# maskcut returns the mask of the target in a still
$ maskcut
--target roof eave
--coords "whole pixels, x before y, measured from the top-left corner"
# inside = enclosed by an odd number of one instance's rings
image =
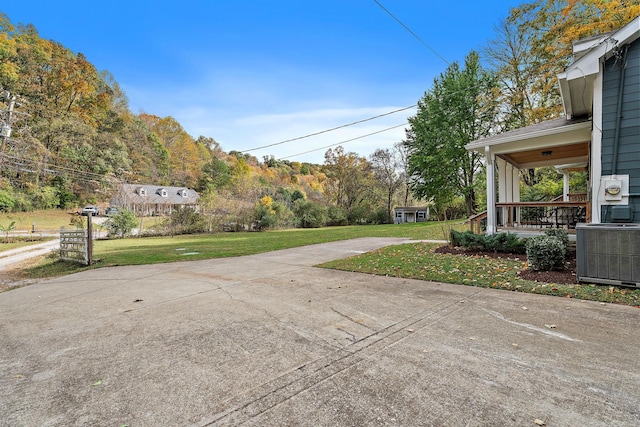
[[[491,147],[540,138],[542,138],[585,129],[591,129],[591,120],[568,125],[559,126],[551,129],[547,129],[514,135],[506,135],[502,136],[498,135],[494,137],[482,139],[478,140],[466,145],[465,148],[470,151],[472,150],[484,153],[487,146]]]

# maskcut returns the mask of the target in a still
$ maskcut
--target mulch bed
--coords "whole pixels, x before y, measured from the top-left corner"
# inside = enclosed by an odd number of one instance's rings
[[[577,284],[576,265],[575,253],[569,253],[565,269],[560,271],[536,271],[529,269],[522,270],[519,275],[522,279],[545,283],[568,284]],[[465,256],[483,256],[493,258],[497,258],[516,259],[522,261],[526,261],[526,254],[511,254],[495,252],[477,251],[473,251],[458,247],[442,246],[435,249],[435,253],[449,254]]]

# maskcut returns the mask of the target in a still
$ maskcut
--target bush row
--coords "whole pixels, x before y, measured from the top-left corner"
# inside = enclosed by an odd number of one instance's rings
[[[520,238],[514,233],[498,233],[491,235],[474,234],[469,231],[463,232],[451,231],[450,241],[453,246],[461,247],[471,250],[521,254],[526,253],[530,268],[537,271],[543,271],[560,270],[564,268],[568,249],[569,239],[566,230],[560,229],[547,229],[545,234],[531,238]]]
[[[524,254],[526,250],[525,245],[525,240],[520,238],[514,233],[507,232],[505,233],[498,233],[491,235],[475,234],[469,231],[459,232],[451,229],[451,234],[450,241],[453,246],[462,247],[470,250],[479,251],[490,251],[508,253]]]

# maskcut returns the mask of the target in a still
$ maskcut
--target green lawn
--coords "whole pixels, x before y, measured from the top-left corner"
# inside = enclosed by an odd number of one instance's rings
[[[414,239],[447,239],[450,224],[440,226],[436,223],[416,224],[332,227],[313,229],[297,229],[250,233],[226,233],[211,235],[193,235],[170,237],[142,238],[96,241],[94,254],[105,265],[125,265],[205,259],[229,257],[247,255],[313,244],[364,237],[404,237]],[[458,222],[452,225],[459,229],[465,227]]]
[[[375,251],[345,259],[325,263],[320,267],[349,271],[458,284],[523,292],[616,303],[635,306],[640,306],[640,290],[628,288],[583,284],[567,285],[542,283],[519,279],[518,272],[528,267],[525,262],[515,259],[503,258],[497,259],[479,256],[469,256],[434,253],[434,249],[439,245],[419,243],[386,247]]]
[[[274,230],[266,232],[244,233],[228,233],[166,237],[154,237],[101,240],[94,241],[94,259],[98,261],[90,268],[120,265],[134,265],[228,257],[247,255],[307,245],[364,237],[402,237],[420,240],[446,240],[452,227],[458,230],[467,229],[459,220],[445,223],[390,224],[386,225],[332,227],[313,229]],[[89,268],[72,263],[46,258],[36,266],[25,270],[24,275],[29,278],[48,277],[65,274]]]
[[[0,224],[7,227],[11,222],[15,221],[15,231],[29,231],[33,228],[37,231],[54,231],[58,230],[62,227],[70,227],[70,220],[75,211],[73,210],[66,211],[62,210],[43,210],[39,211],[12,213],[0,213]]]
[[[76,227],[71,222],[72,218],[78,219],[82,219],[86,226],[86,217],[77,215],[80,209],[73,209],[65,210],[54,209],[50,210],[42,210],[29,212],[9,213],[0,213],[0,226],[7,227],[13,222],[15,222],[14,230],[9,234],[14,234],[17,232],[29,232],[33,228],[36,234],[43,232],[55,232],[63,228],[72,229]],[[146,230],[154,227],[156,224],[165,219],[162,217],[146,217],[142,218],[138,218],[138,226]],[[94,227],[101,228],[94,219]],[[106,231],[101,234],[105,235]]]

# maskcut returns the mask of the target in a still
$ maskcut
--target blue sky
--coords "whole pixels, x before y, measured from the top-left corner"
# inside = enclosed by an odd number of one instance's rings
[[[158,1],[114,0],[108,2],[21,0],[7,2],[0,7],[13,23],[34,24],[42,38],[55,40],[75,52],[82,52],[98,69],[110,71],[126,93],[131,111],[175,117],[192,137],[203,135],[216,139],[225,151],[245,151],[368,118],[415,104],[447,64],[393,19],[374,0],[262,0]],[[448,62],[461,61],[472,50],[480,50],[494,34],[493,27],[520,1],[500,0],[433,1],[429,0],[378,0],[392,13]],[[312,137],[249,152],[260,159],[265,155],[323,164],[325,147],[404,123],[416,110],[407,110],[357,125]],[[390,148],[405,137],[403,126],[376,135],[342,144],[345,149],[367,157],[377,148]]]

